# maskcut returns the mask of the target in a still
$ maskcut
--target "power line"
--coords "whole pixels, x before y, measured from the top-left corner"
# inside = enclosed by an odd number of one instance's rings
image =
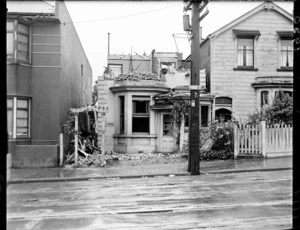
[[[169,7],[161,8],[149,11],[142,12],[134,14],[126,15],[115,17],[110,18],[98,19],[83,21],[71,22],[73,21],[65,22],[63,23],[88,23],[104,21],[116,19],[119,19],[129,17],[140,15],[141,15],[154,12],[159,11],[166,9],[172,8],[176,6],[178,6],[178,4],[170,6]]]

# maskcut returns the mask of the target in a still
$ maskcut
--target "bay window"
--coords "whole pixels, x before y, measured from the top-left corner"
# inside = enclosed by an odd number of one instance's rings
[[[21,23],[17,21],[7,21],[7,28],[6,26],[7,32],[7,59],[11,61],[16,60],[22,62],[29,62],[30,52],[29,43],[30,45],[30,28],[28,25]]]

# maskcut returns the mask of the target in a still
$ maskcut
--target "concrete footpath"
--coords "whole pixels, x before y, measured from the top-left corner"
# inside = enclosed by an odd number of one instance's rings
[[[7,171],[7,180],[8,184],[28,183],[49,182],[80,181],[90,180],[113,179],[132,178],[149,177],[170,176],[168,177],[179,176],[187,176],[191,174],[187,170],[187,161],[177,162],[165,164],[148,164],[150,165],[136,164],[133,162],[128,161],[126,162],[120,162],[120,164],[112,165],[107,165],[103,167],[91,168],[33,168],[11,169]],[[262,171],[291,170],[293,165],[292,157],[280,157],[282,158],[256,159],[244,159],[220,161],[200,162],[200,170],[207,174],[232,173],[236,173],[258,171]]]

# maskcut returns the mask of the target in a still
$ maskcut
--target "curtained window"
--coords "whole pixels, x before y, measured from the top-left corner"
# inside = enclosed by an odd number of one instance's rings
[[[280,55],[281,67],[293,67],[293,45],[292,40],[281,40],[281,51]]]
[[[238,48],[237,52],[238,56],[238,66],[247,67],[253,67],[254,63],[254,42],[253,38],[238,38]]]

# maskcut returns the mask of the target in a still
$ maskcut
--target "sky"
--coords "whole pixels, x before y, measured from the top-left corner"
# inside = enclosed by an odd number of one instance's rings
[[[93,82],[97,81],[97,77],[103,74],[104,68],[107,64],[108,44],[108,33],[110,33],[110,54],[144,54],[149,55],[154,48],[158,52],[182,52],[185,59],[190,53],[190,45],[187,34],[183,30],[183,9],[184,5],[183,1],[97,1],[65,1],[69,12],[82,44],[93,71]],[[263,2],[256,2],[243,1],[235,2],[218,2],[212,1],[207,6],[209,13],[200,23],[203,38],[247,12]],[[275,3],[287,11],[292,14],[293,10],[293,2],[275,2]],[[190,14],[191,10],[186,13]]]

